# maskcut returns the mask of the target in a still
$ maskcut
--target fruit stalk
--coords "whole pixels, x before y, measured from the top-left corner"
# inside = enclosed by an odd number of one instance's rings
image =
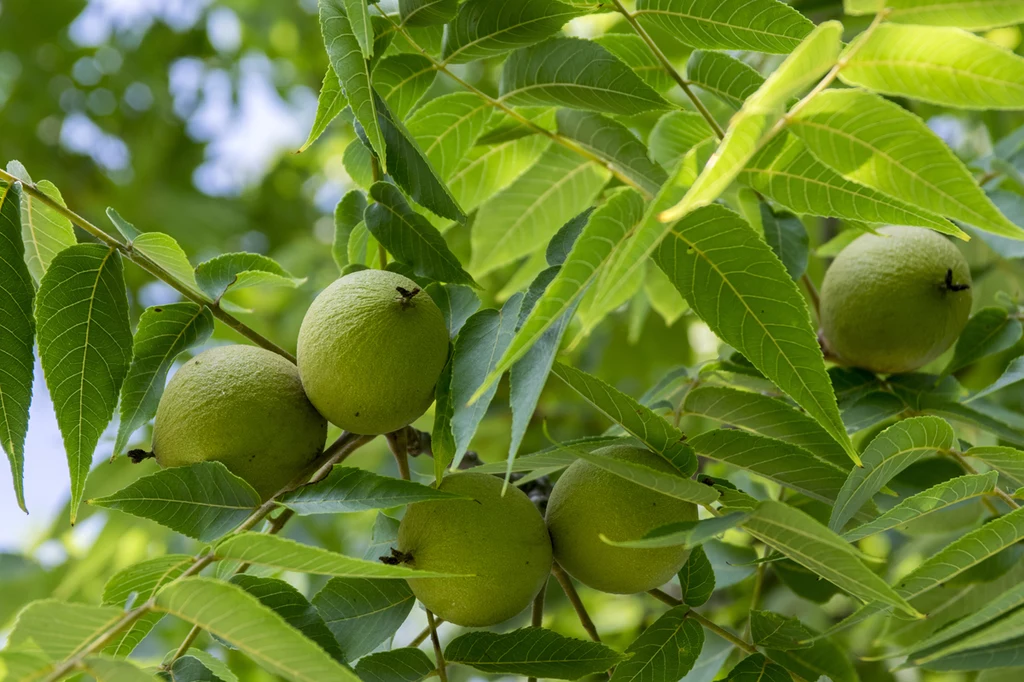
[[[447,682],[446,664],[443,655],[437,631],[437,626],[434,615],[430,610],[426,610],[429,632],[435,655],[438,676],[441,682]]]
[[[585,608],[568,574],[555,562],[552,567],[552,573],[558,581],[563,591],[575,610],[579,620],[584,629],[593,640],[597,642],[601,641],[599,634],[593,622]]]

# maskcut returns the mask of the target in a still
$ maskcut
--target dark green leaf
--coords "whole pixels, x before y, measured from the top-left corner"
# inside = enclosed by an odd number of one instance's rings
[[[649,532],[642,538],[638,540],[613,541],[605,539],[605,542],[614,546],[642,548],[649,548],[679,546],[697,547],[707,541],[742,523],[747,515],[743,513],[730,513],[725,515],[697,521],[676,522],[661,526]],[[707,480],[702,480],[701,483],[707,484]]]
[[[1024,330],[1019,319],[1009,317],[1005,308],[997,307],[987,307],[980,310],[971,317],[958,338],[952,359],[944,370],[944,374],[950,374],[983,358],[1010,348],[1020,339]]]
[[[686,606],[677,606],[664,613],[629,645],[624,654],[631,657],[618,665],[611,677],[611,682],[638,682],[650,680],[679,680],[692,669],[704,645],[704,631],[698,623],[686,617],[690,609]]]
[[[811,645],[805,641],[812,638],[813,634],[798,620],[794,618],[788,618],[770,611],[751,610],[750,615],[750,628],[752,641],[755,645],[780,650],[787,650],[805,648]]]
[[[700,606],[707,602],[715,590],[716,578],[714,570],[702,545],[692,549],[686,563],[680,570],[678,576],[681,587],[681,594],[683,603],[693,607]]]
[[[455,18],[446,28],[441,57],[448,63],[462,63],[504,53],[515,48],[535,43],[557,33],[565,23],[585,12],[557,0],[467,0],[462,2]]]
[[[1013,448],[1002,446],[977,446],[969,449],[964,455],[981,460],[1004,476],[1010,479],[1015,486],[1024,486],[1024,452]]]
[[[725,682],[792,682],[792,677],[784,668],[770,661],[762,654],[753,654],[739,662],[730,672]]]
[[[745,100],[764,83],[764,79],[754,68],[739,60],[724,53],[711,51],[695,51],[688,60],[686,74],[690,82],[715,95],[736,109],[740,108]]]
[[[332,578],[311,600],[320,613],[344,654],[345,660],[354,660],[372,651],[395,633],[412,610],[415,598],[405,581],[340,578]]]
[[[957,653],[928,663],[921,667],[929,670],[950,671],[958,670],[967,671],[974,671],[993,668],[1008,668],[1024,664],[1024,637],[989,646]]]
[[[436,667],[429,657],[421,650],[414,648],[401,648],[372,654],[361,658],[355,667],[355,673],[365,682],[419,682],[433,673]]]
[[[859,682],[860,680],[849,658],[846,650],[828,639],[817,639],[810,648],[788,651],[770,650],[766,652],[774,662],[782,666],[787,670],[811,680],[820,680],[822,676],[834,682]]]
[[[410,26],[425,26],[448,23],[456,14],[460,0],[398,0],[399,14],[403,24]]]
[[[443,314],[449,333],[450,338],[455,338],[469,317],[478,310],[481,304],[479,297],[470,287],[461,285],[433,283],[427,287],[426,291],[438,306]]]
[[[218,677],[197,658],[190,655],[186,655],[175,660],[170,669],[170,682],[225,682]]]
[[[436,78],[436,71],[430,59],[420,54],[399,54],[383,58],[376,65],[372,73],[374,89],[384,100],[396,119],[403,120],[426,93]]]
[[[572,680],[608,669],[621,661],[624,657],[600,643],[570,638],[542,628],[530,627],[506,633],[478,631],[459,636],[447,645],[444,655],[446,661],[465,664],[486,673],[505,674]]]
[[[803,275],[807,267],[809,252],[809,239],[804,225],[796,216],[789,214],[778,215],[768,206],[762,203],[760,207],[761,223],[767,243],[783,263],[792,279],[797,280]]]
[[[598,113],[568,109],[560,109],[556,116],[559,133],[577,142],[583,147],[609,163],[611,167],[633,180],[651,195],[655,194],[668,178],[665,170],[652,161],[644,144],[627,128],[619,122]]]
[[[301,515],[354,512],[395,507],[417,502],[458,498],[454,495],[415,482],[392,478],[354,467],[336,466],[326,478],[319,482],[301,487],[278,498],[281,503]]]

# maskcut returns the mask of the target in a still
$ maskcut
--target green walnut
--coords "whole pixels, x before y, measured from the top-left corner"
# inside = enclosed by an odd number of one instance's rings
[[[449,340],[447,326],[440,310],[428,294],[420,290],[415,282],[399,274],[381,270],[364,270],[340,277],[314,300],[303,320],[298,337],[298,365],[304,388],[312,403],[329,421],[350,432],[367,435],[389,433],[409,424],[423,414],[433,401],[434,388],[447,359]]]
[[[296,366],[276,353],[252,346],[232,345],[207,350],[188,361],[176,372],[164,391],[156,414],[153,437],[153,452],[161,467],[174,467],[219,460],[234,474],[244,479],[266,500],[298,475],[322,452],[328,423],[315,409],[304,393]]]
[[[918,369],[941,355],[957,338],[967,322],[972,304],[970,268],[963,256],[949,239],[929,229],[900,226],[889,226],[857,238],[839,254],[826,273],[821,290],[821,321],[823,337],[828,349],[844,363],[880,373],[901,373]]]
[[[467,498],[410,504],[399,528],[397,546],[401,558],[417,569],[473,576],[454,578],[418,578],[407,581],[416,597],[431,611],[448,622],[468,627],[488,626],[507,620],[527,608],[547,581],[552,565],[551,542],[542,516],[528,497],[514,486],[509,486],[502,496],[503,480],[494,476],[472,473],[457,473],[443,479],[438,489]]]
[[[600,536],[616,541],[634,540],[661,526],[675,522],[696,521],[699,515],[694,504],[671,497],[622,478],[580,458],[567,468],[555,485],[547,505],[547,521],[552,541],[555,559],[569,574],[590,587],[609,593],[630,594],[654,589],[668,582],[684,564],[689,556],[689,549],[682,547],[654,548],[625,548],[608,545]],[[597,450],[594,454],[642,465],[660,471],[673,472],[671,465],[659,456],[645,449],[626,445],[614,445]]]

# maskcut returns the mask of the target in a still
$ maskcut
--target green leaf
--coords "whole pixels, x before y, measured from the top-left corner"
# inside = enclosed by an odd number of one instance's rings
[[[597,43],[576,38],[550,38],[541,43],[516,50],[507,58],[502,73],[500,90],[501,100],[510,105],[562,106],[607,113],[627,115],[670,108],[669,104],[624,63]]]
[[[218,559],[226,559],[284,570],[339,577],[362,578],[400,578],[461,577],[447,574],[416,570],[403,566],[394,566],[350,557],[313,546],[305,545],[277,536],[253,532],[243,532],[229,537],[220,543],[215,550]]]
[[[365,40],[365,31],[373,29],[368,26],[360,26],[358,31],[346,13],[343,5],[360,0],[319,0],[320,25],[324,43],[331,67],[338,76],[355,118],[362,126],[371,145],[382,166],[382,172],[387,172],[385,140],[378,122],[377,101],[372,89],[370,67],[360,43],[359,33],[362,32]]]
[[[680,430],[645,406],[596,377],[564,364],[556,362],[552,370],[554,374],[593,406],[652,451],[660,455],[677,469],[682,476],[690,476],[696,471],[697,461],[691,448],[683,442],[685,438]],[[574,447],[573,452],[578,455],[581,449]]]
[[[411,208],[398,188],[386,181],[373,184],[370,193],[375,202],[369,205],[365,213],[365,223],[368,230],[394,257],[398,262],[409,265],[416,275],[439,281],[475,285],[475,281],[462,267],[458,259],[451,251],[440,232],[425,218]]]
[[[942,374],[950,374],[983,358],[1010,348],[1019,341],[1024,332],[1020,320],[1010,317],[1006,309],[1001,307],[986,307],[972,315],[957,341],[953,356]]]
[[[678,573],[681,589],[682,602],[693,607],[701,606],[709,600],[715,589],[716,578],[714,570],[702,545],[692,549],[687,561]]]
[[[841,538],[804,512],[774,501],[765,501],[760,503],[752,515],[743,525],[744,529],[764,543],[853,595],[867,602],[881,601],[916,617],[919,613],[862,562],[857,552]]]
[[[638,35],[625,33],[609,33],[592,39],[628,66],[650,86],[659,93],[663,93],[675,86],[676,82],[657,58],[646,43]]]
[[[973,671],[991,668],[1008,668],[1021,665],[1024,661],[1024,636],[1017,639],[948,656],[924,665],[927,670],[950,670]]]
[[[1024,23],[1024,6],[1011,0],[885,0],[884,6],[887,11],[886,22],[925,25],[953,26],[972,31],[985,30],[1002,26]],[[883,0],[845,0],[844,7],[846,14],[851,15],[874,14],[883,7]]]
[[[791,682],[792,678],[786,669],[770,661],[762,654],[754,654],[748,656],[739,662],[730,672],[725,682]]]
[[[560,269],[522,323],[505,352],[483,384],[484,388],[493,385],[508,368],[525,355],[536,342],[575,305],[603,266],[610,261],[616,247],[643,215],[643,199],[636,191],[621,188],[611,195],[597,210],[586,215],[585,224]]]
[[[193,267],[184,251],[172,236],[158,232],[141,232],[119,214],[112,208],[108,207],[106,211],[107,216],[128,242],[133,250],[144,255],[171,275],[180,283],[197,292],[201,291],[196,282]]]
[[[349,190],[335,206],[334,217],[335,232],[332,247],[332,256],[340,271],[349,265],[348,250],[348,244],[350,236],[357,225],[362,222],[367,203],[365,194],[358,190]]]
[[[605,671],[623,660],[623,656],[600,643],[570,638],[542,628],[528,627],[505,633],[475,631],[457,637],[448,644],[443,657],[449,662],[465,664],[485,673],[530,676],[542,678],[574,680],[587,675]]]
[[[584,13],[584,10],[556,0],[466,0],[460,4],[458,13],[453,21],[446,27],[441,56],[446,63],[463,63],[504,53],[515,48],[530,45],[558,33],[562,26],[570,20]]]
[[[312,126],[306,140],[296,153],[304,152],[323,134],[329,125],[348,105],[348,101],[342,89],[339,79],[332,66],[328,65],[327,70],[324,76],[318,97],[317,108]]]
[[[141,562],[118,572],[107,581],[103,593],[103,605],[116,606],[125,609],[145,603],[164,585],[178,578],[195,560],[190,555],[170,554]],[[162,614],[147,613],[129,627],[121,632],[104,648],[104,652],[115,657],[120,657],[129,655],[162,618]]]
[[[354,467],[336,466],[327,477],[316,483],[301,487],[280,497],[280,503],[301,515],[344,513],[395,507],[423,501],[454,499],[460,497],[415,482],[392,478]]]
[[[213,461],[194,464],[189,466],[164,469],[138,479],[114,494],[90,500],[90,504],[104,508],[113,509],[152,520],[187,536],[203,541],[213,540],[223,535],[246,519],[260,503],[260,497],[248,483],[234,475],[220,462]]]
[[[1024,59],[989,41],[957,28],[898,25],[883,23],[870,32],[863,33],[847,47],[844,66],[839,72],[839,78],[847,84],[861,86],[887,95],[902,96],[951,107],[983,110],[1024,108]]]
[[[5,682],[9,680],[13,682],[38,682],[54,669],[54,665],[46,656],[33,652],[12,650],[8,647],[0,653],[0,671],[7,676],[3,678]]]
[[[404,25],[417,27],[422,26],[429,26],[448,23],[456,14],[460,0],[398,0],[399,14]]]
[[[368,60],[373,57],[374,39],[374,33],[367,7],[368,3],[363,0],[342,0],[346,14],[364,58]]]
[[[1019,584],[1002,593],[978,611],[941,630],[935,635],[915,644],[910,658],[915,665],[920,665],[942,657],[970,649],[981,647],[1024,636],[1021,620],[1024,610],[1018,610],[1024,603],[1024,585]]]
[[[900,528],[911,522],[948,508],[961,502],[982,495],[992,493],[997,483],[998,475],[996,471],[988,473],[962,476],[945,481],[903,500],[897,505],[873,520],[844,533],[842,537],[850,543],[888,530]]]
[[[65,249],[54,258],[40,284],[35,311],[40,358],[66,451],[71,479],[71,521],[75,520],[98,440],[113,415],[121,385],[129,368],[132,338],[128,318],[128,304],[120,255],[113,249],[97,244],[80,244]]]
[[[709,205],[689,215],[671,228],[671,233],[655,253],[655,260],[695,311],[721,339],[738,350],[759,370],[790,396],[826,429],[856,463],[858,459],[845,432],[814,329],[803,297],[774,253],[738,215],[719,205]]]
[[[923,458],[947,450],[952,446],[955,436],[952,428],[945,420],[935,417],[924,416],[905,419],[889,427],[872,439],[861,454],[862,466],[854,468],[850,473],[834,505],[829,522],[829,528],[835,531],[841,531],[850,519],[891,480],[906,468]]]
[[[776,0],[724,0],[710,4],[699,0],[637,0],[635,15],[643,25],[655,25],[675,35],[685,43],[701,49],[720,50],[741,50],[785,54],[797,48],[801,40],[811,32],[813,24],[796,10]]]
[[[378,94],[374,93],[380,128],[388,146],[390,174],[396,183],[401,187],[418,203],[438,215],[459,222],[465,222],[466,216],[453,195],[432,166],[422,150],[399,119],[395,117]],[[363,128],[357,128],[358,133]]]
[[[403,120],[427,92],[435,80],[436,72],[432,61],[423,55],[406,53],[389,56],[382,59],[377,63],[372,73],[374,90],[381,96],[396,119]]]
[[[124,613],[120,608],[67,603],[52,599],[31,602],[19,613],[7,640],[7,648],[17,650],[40,651],[52,661],[62,660],[89,643],[122,618]]]
[[[449,185],[453,194],[466,211],[471,211],[511,184],[531,168],[551,145],[548,139],[540,135],[531,135],[488,146],[473,147],[460,161],[454,173],[449,179]]]
[[[805,648],[810,644],[805,642],[812,638],[813,634],[796,618],[788,618],[770,611],[752,610],[750,614],[750,627],[752,642],[757,646],[780,650],[787,650]]]
[[[642,539],[634,540],[616,541],[604,538],[606,544],[619,547],[642,548],[655,548],[679,546],[696,547],[738,525],[747,517],[746,513],[730,513],[723,516],[714,517],[694,522],[690,521],[671,523],[648,532]]]
[[[18,192],[12,186],[0,181],[0,351],[5,357],[4,370],[0,375],[0,442],[9,459],[16,500],[20,508],[27,513],[23,490],[24,446],[27,433],[33,381],[35,321],[32,314],[34,291],[34,284],[24,259],[25,251],[20,231],[19,201]]]
[[[1007,387],[1019,383],[1024,377],[1024,358],[1018,357],[1011,361],[1007,366],[1002,375],[994,382],[988,386],[967,398],[964,402],[970,402],[990,395],[1002,390]]]
[[[754,392],[744,391],[729,387],[701,385],[694,388],[686,394],[683,406],[684,413],[698,415],[754,433],[794,444],[824,460],[848,472],[851,467],[851,462],[843,449],[814,419],[782,400]]]
[[[217,636],[241,651],[266,670],[294,682],[313,682],[326,679],[359,682],[359,678],[346,667],[332,659],[324,650],[286,622],[280,615],[263,605],[254,597],[235,585],[206,578],[190,577],[170,584],[157,595],[156,608],[194,624]]]
[[[914,205],[928,206],[929,210],[970,224],[981,229],[1005,236],[1024,238],[1024,231],[1002,215],[978,185],[967,168],[922,120],[902,107],[872,93],[854,89],[834,89],[821,92],[793,114],[789,126],[805,143],[815,156],[850,180],[869,186]]]
[[[972,457],[980,460],[1011,480],[1015,486],[1024,486],[1024,452],[1013,448],[1002,446],[975,446],[964,452],[965,456]]]
[[[257,598],[262,604],[276,612],[290,625],[301,632],[308,638],[316,643],[336,660],[344,662],[342,651],[318,610],[295,587],[280,579],[239,574],[232,577],[230,582],[240,587]]]
[[[472,93],[458,92],[432,99],[414,112],[407,122],[408,129],[441,179],[448,180],[473,147],[477,139],[484,130],[492,114],[492,106]],[[452,189],[454,195],[465,205],[465,200]]]
[[[552,145],[534,165],[505,189],[481,206],[471,235],[472,249],[471,272],[480,276],[531,253],[553,236],[560,226],[590,205],[610,176],[610,172],[598,165],[561,146]]]
[[[198,265],[195,272],[199,288],[217,302],[229,291],[256,286],[280,286],[294,288],[306,280],[295,278],[274,260],[261,254],[239,252],[218,255]]]
[[[609,163],[611,167],[634,181],[650,195],[654,195],[667,179],[666,171],[650,159],[647,148],[627,127],[612,119],[597,113],[567,109],[559,109],[556,115],[558,132]]]
[[[204,664],[205,663],[193,655],[188,654],[177,658],[171,666],[169,671],[170,675],[170,682],[225,682]]]
[[[154,416],[166,382],[168,372],[178,354],[206,341],[213,332],[214,320],[210,309],[190,302],[183,302],[148,308],[142,312],[134,339],[132,362],[121,388],[120,419],[114,450],[115,455],[124,451],[132,434]]]
[[[43,276],[58,253],[75,244],[76,240],[71,222],[55,209],[24,189],[19,189],[21,216],[21,230],[28,270],[37,282],[41,282]],[[54,184],[47,180],[42,180],[35,184],[38,190],[61,205],[65,204],[60,192]]]
[[[771,659],[786,670],[810,680],[831,680],[835,682],[857,682],[861,680],[849,659],[845,648],[841,647],[829,639],[817,639],[810,648],[788,651],[770,650],[766,652]]]
[[[677,606],[664,613],[629,645],[624,654],[631,657],[616,667],[610,682],[635,682],[651,680],[678,680],[691,670],[701,652],[704,642],[704,630],[697,622],[687,618],[689,606]]]
[[[419,682],[432,674],[437,667],[423,651],[415,648],[401,648],[372,654],[364,657],[355,665],[355,671],[364,682]]]
[[[154,676],[143,671],[133,663],[122,660],[117,660],[96,656],[89,656],[83,661],[82,668],[98,682],[153,682]]]
[[[796,216],[783,214],[778,216],[767,204],[761,203],[760,208],[761,226],[764,232],[765,240],[783,263],[792,279],[797,280],[804,274],[808,263],[809,249],[809,240],[806,229],[803,224]]]
[[[869,223],[888,223],[927,227],[952,235],[962,235],[962,230],[947,220],[910,204],[845,178],[816,159],[802,141],[795,136],[786,134],[778,136],[753,157],[739,176],[739,180],[783,206],[799,214],[824,216]]]
[[[834,65],[839,54],[842,25],[834,20],[819,25],[796,48],[768,78],[755,93],[749,96],[738,113],[731,120],[730,125],[718,148],[682,200],[672,208],[661,213],[660,219],[665,222],[678,220],[695,209],[715,201],[737,176],[751,158],[777,131],[777,123],[781,118],[789,100],[810,87]]]
[[[810,452],[790,443],[743,431],[728,429],[716,429],[701,434],[689,440],[689,444],[698,455],[730,464],[795,490],[814,499],[830,504],[834,502],[841,490],[846,477],[845,471],[817,457]]]
[[[681,318],[683,314],[689,310],[689,305],[682,297],[662,270],[656,267],[648,267],[646,271],[646,278],[644,282],[644,292],[652,309],[660,315],[667,326],[671,326]]]
[[[705,119],[697,112],[675,111],[664,114],[656,123],[649,136],[649,146],[651,157],[665,168],[675,168],[686,153],[698,145],[714,140],[714,133]]]
[[[709,51],[694,51],[687,63],[687,78],[691,83],[716,96],[734,108],[739,109],[747,98],[755,92],[764,83],[764,79],[754,68],[739,60],[724,53]]]
[[[406,582],[394,580],[377,580],[353,578],[332,578],[311,600],[320,613],[344,654],[344,659],[350,661],[361,657],[377,648],[381,643],[393,636],[412,610],[415,598]]]
[[[430,295],[441,311],[449,331],[450,338],[455,338],[470,316],[478,310],[481,304],[478,296],[470,287],[461,285],[432,283],[424,290]]]

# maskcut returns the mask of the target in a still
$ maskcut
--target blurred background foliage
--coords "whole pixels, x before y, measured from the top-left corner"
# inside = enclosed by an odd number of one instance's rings
[[[240,316],[249,324],[291,350],[305,309],[316,293],[339,274],[330,254],[334,204],[353,184],[342,158],[355,133],[340,118],[308,152],[295,154],[309,130],[327,61],[316,20],[316,0],[0,0],[0,160],[19,159],[35,177],[53,180],[71,208],[99,223],[108,205],[141,228],[173,234],[196,263],[217,254],[241,250],[267,253],[307,282],[297,289],[254,289],[236,294],[236,302],[255,311]],[[158,525],[122,514],[83,507],[76,528],[68,526],[66,468],[45,390],[37,383],[27,458],[26,489],[31,518],[17,510],[6,467],[0,477],[0,639],[21,605],[44,596],[98,604],[105,582],[114,572],[146,558],[172,552],[196,552],[197,544]],[[729,356],[703,323],[686,314],[670,324],[642,291],[573,351],[575,365],[638,397],[673,368]],[[772,571],[763,585],[754,577],[754,551],[728,536],[707,546],[721,588],[710,603],[718,622],[742,622],[753,589],[761,589],[763,607],[799,617],[810,626],[825,627],[828,616],[848,612],[851,603],[803,576]],[[1024,124],[1020,112],[950,112],[920,103],[907,103],[981,175],[989,171],[994,144]],[[548,446],[539,425],[546,421],[554,436],[565,439],[600,433],[609,425],[557,382],[549,383],[521,453]],[[975,308],[1019,299],[1020,263],[999,242],[976,239],[964,246],[976,275]],[[610,646],[624,646],[663,609],[655,601],[583,591],[583,598]],[[289,537],[358,556],[370,541],[374,514],[300,517],[287,528]],[[471,446],[485,462],[504,459],[508,449],[510,421],[504,385]],[[86,498],[112,493],[156,465],[106,460],[113,434],[100,445]],[[866,552],[905,563],[905,571],[949,538],[925,534],[893,549],[883,535],[872,538]],[[1024,151],[1009,155],[1016,177],[1004,170],[998,181],[1009,196],[999,204],[1011,219],[1024,227]],[[172,290],[128,266],[134,318],[146,306],[178,299]],[[988,385],[1024,347],[1022,343],[956,376],[967,387]],[[973,680],[974,675],[905,671],[897,678],[878,664],[855,661],[862,680]],[[138,652],[157,660],[188,631],[184,623],[166,618]],[[529,282],[530,263],[506,267],[484,278],[485,305],[497,303],[508,281]],[[553,588],[546,623],[566,634],[585,635],[558,590]],[[397,473],[382,441],[361,450],[350,462],[391,474]],[[622,23],[600,15],[571,22],[569,30],[585,37],[624,30]],[[842,16],[841,3],[834,0],[794,0],[793,5],[817,22]],[[458,67],[460,75],[487,92],[496,92],[496,71],[486,61]],[[836,221],[806,220],[812,248],[823,245],[843,228]],[[940,472],[933,460],[901,474],[919,490],[924,476],[939,482],[960,472]],[[725,644],[710,635],[699,667],[709,671],[725,657]],[[244,681],[268,678],[245,658],[223,651]],[[991,31],[988,38],[1022,54],[1019,27]],[[947,531],[976,521],[981,513],[980,502],[950,517]],[[395,638],[402,646],[422,629],[423,615],[417,612]],[[684,63],[689,49],[673,43],[670,36],[656,36],[675,62]],[[1002,403],[1016,413],[1024,406],[1024,389],[1002,392]],[[469,254],[466,227],[446,233],[459,255]],[[316,576],[288,576],[309,595],[319,587]],[[424,100],[452,90],[451,83],[438,77]],[[828,260],[812,258],[808,274],[819,282]],[[635,118],[633,128],[646,135],[656,119]],[[709,426],[684,418],[683,427],[691,435]],[[710,97],[707,103],[724,122],[729,112]],[[212,343],[236,340],[220,325]],[[1004,577],[1013,565],[989,567],[993,578]],[[853,631],[863,646],[877,633]],[[427,474],[432,463],[414,460],[413,467]],[[845,20],[850,31],[861,29],[857,19]],[[771,69],[775,56],[753,66]],[[527,623],[526,613],[508,627]]]

